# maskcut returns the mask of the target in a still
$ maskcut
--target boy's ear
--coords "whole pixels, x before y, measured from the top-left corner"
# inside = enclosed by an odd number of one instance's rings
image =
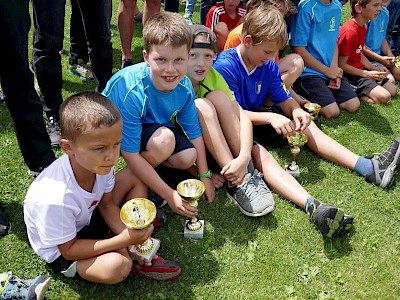
[[[252,39],[251,35],[246,35],[243,39],[243,44],[247,47],[251,46],[253,42],[252,43]]]
[[[357,14],[360,14],[362,11],[362,6],[358,3],[356,3],[354,7],[355,10]]]
[[[150,65],[148,59],[148,55],[147,51],[143,49],[143,57],[146,63],[146,67],[147,65],[149,68]]]
[[[70,140],[63,138],[59,141],[59,144],[62,151],[68,155],[72,155],[73,154],[73,150],[72,143]]]

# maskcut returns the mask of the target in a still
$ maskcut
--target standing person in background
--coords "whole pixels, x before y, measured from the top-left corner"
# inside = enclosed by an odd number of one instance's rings
[[[400,0],[393,0],[387,7],[387,8],[389,12],[389,19],[387,29],[387,33],[386,37],[390,48],[394,55],[396,56],[400,54],[400,33],[399,29],[400,25]]]
[[[43,109],[42,104],[34,88],[34,78],[29,66],[28,55],[28,35],[30,27],[29,1],[25,0],[15,0],[13,1],[0,1],[0,39],[2,42],[0,49],[0,73],[1,83],[5,97],[5,102],[13,120],[17,138],[22,155],[32,175],[38,175],[40,171],[56,159],[51,147],[50,141],[43,119]],[[57,55],[59,56],[58,51],[62,48],[58,48]]]

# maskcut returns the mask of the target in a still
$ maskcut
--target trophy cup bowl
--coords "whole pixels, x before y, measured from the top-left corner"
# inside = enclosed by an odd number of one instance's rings
[[[157,211],[155,206],[152,201],[144,198],[135,198],[126,202],[122,207],[120,213],[120,218],[127,228],[133,230],[138,230],[143,229],[147,227],[152,223],[156,216]],[[130,248],[130,251],[136,254],[137,259],[143,256],[146,262],[151,262],[154,255],[158,249],[160,245],[160,240],[150,237],[143,243],[135,245]]]
[[[203,195],[205,191],[205,187],[204,183],[199,180],[195,179],[188,179],[179,183],[177,187],[177,191],[184,201],[188,202],[192,207],[198,207],[198,201]],[[192,238],[199,239],[203,238],[204,228],[204,220],[199,220],[195,217],[190,220],[186,220],[185,224],[184,233],[184,237],[188,238]]]
[[[400,69],[400,55],[395,58],[394,65],[395,67]]]
[[[319,113],[321,109],[321,106],[319,104],[315,103],[308,102],[304,104],[304,108],[307,110],[310,115],[311,119],[314,120],[317,118]]]
[[[291,152],[292,162],[289,164],[285,166],[285,170],[294,177],[298,177],[300,176],[300,172],[299,167],[297,163],[297,159],[298,155],[300,152],[300,147],[307,143],[308,139],[307,135],[306,135],[300,131],[297,131],[294,135],[288,136],[287,137],[288,143],[291,147],[290,152]]]

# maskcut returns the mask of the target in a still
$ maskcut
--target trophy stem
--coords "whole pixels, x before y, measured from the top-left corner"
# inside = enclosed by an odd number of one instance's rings
[[[135,247],[137,252],[141,254],[145,254],[149,253],[153,250],[154,246],[154,242],[152,238],[150,236],[145,242],[141,244],[137,244]]]

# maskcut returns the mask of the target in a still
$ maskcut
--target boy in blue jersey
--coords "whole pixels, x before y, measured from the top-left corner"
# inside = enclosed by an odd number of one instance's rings
[[[120,177],[127,181],[126,186],[133,186],[128,182],[134,178],[138,178],[146,185],[167,201],[170,207],[177,213],[192,218],[197,214],[197,209],[184,202],[176,190],[169,187],[160,177],[155,170],[156,166],[162,165],[172,168],[187,170],[199,177],[206,187],[205,194],[209,202],[213,202],[215,195],[215,189],[209,175],[204,144],[194,101],[196,97],[189,79],[185,77],[188,63],[188,54],[191,47],[192,37],[191,31],[185,20],[178,14],[162,12],[157,14],[147,21],[143,31],[144,45],[143,55],[146,62],[123,68],[111,78],[103,92],[105,96],[112,100],[121,113],[123,122],[123,138],[121,144],[121,152],[127,166],[119,172],[125,172],[125,176]],[[120,198],[128,192],[121,189],[116,192],[116,198]],[[147,189],[136,192],[147,198]]]
[[[364,51],[364,55],[369,59],[370,59],[372,64],[379,67],[383,67],[387,68],[387,78],[393,83],[400,80],[400,70],[394,65],[395,61],[395,57],[392,52],[386,39],[386,35],[389,18],[389,12],[387,8],[391,1],[392,0],[382,0],[382,10],[374,21],[369,21],[367,24],[367,33],[365,43]]]
[[[383,188],[389,188],[393,180],[394,172],[400,162],[400,150],[399,145],[400,137],[396,138],[387,150],[380,155],[369,159],[358,156],[325,134],[311,121],[309,116],[286,91],[282,83],[278,68],[273,60],[280,48],[286,44],[287,36],[284,20],[279,11],[270,7],[260,7],[248,13],[245,19],[242,34],[242,43],[236,48],[227,50],[219,54],[214,64],[214,68],[224,77],[239,104],[246,110],[254,126],[254,139],[266,146],[274,141],[283,145],[284,137],[301,129],[308,137],[307,146],[321,157],[348,168],[365,177],[367,181]],[[317,208],[320,202],[308,198],[304,208],[312,217],[315,210],[309,207]]]
[[[301,2],[298,7],[298,13],[295,17],[295,25],[292,29],[290,43],[294,52],[300,55],[304,59],[305,67],[302,73],[293,86],[296,92],[311,101],[321,105],[321,109],[320,114],[327,118],[336,118],[340,113],[340,108],[352,112],[358,110],[360,106],[360,102],[356,94],[347,79],[342,77],[343,71],[338,65],[338,54],[337,41],[339,33],[340,22],[342,14],[341,9],[341,3],[337,0],[311,0]]]

